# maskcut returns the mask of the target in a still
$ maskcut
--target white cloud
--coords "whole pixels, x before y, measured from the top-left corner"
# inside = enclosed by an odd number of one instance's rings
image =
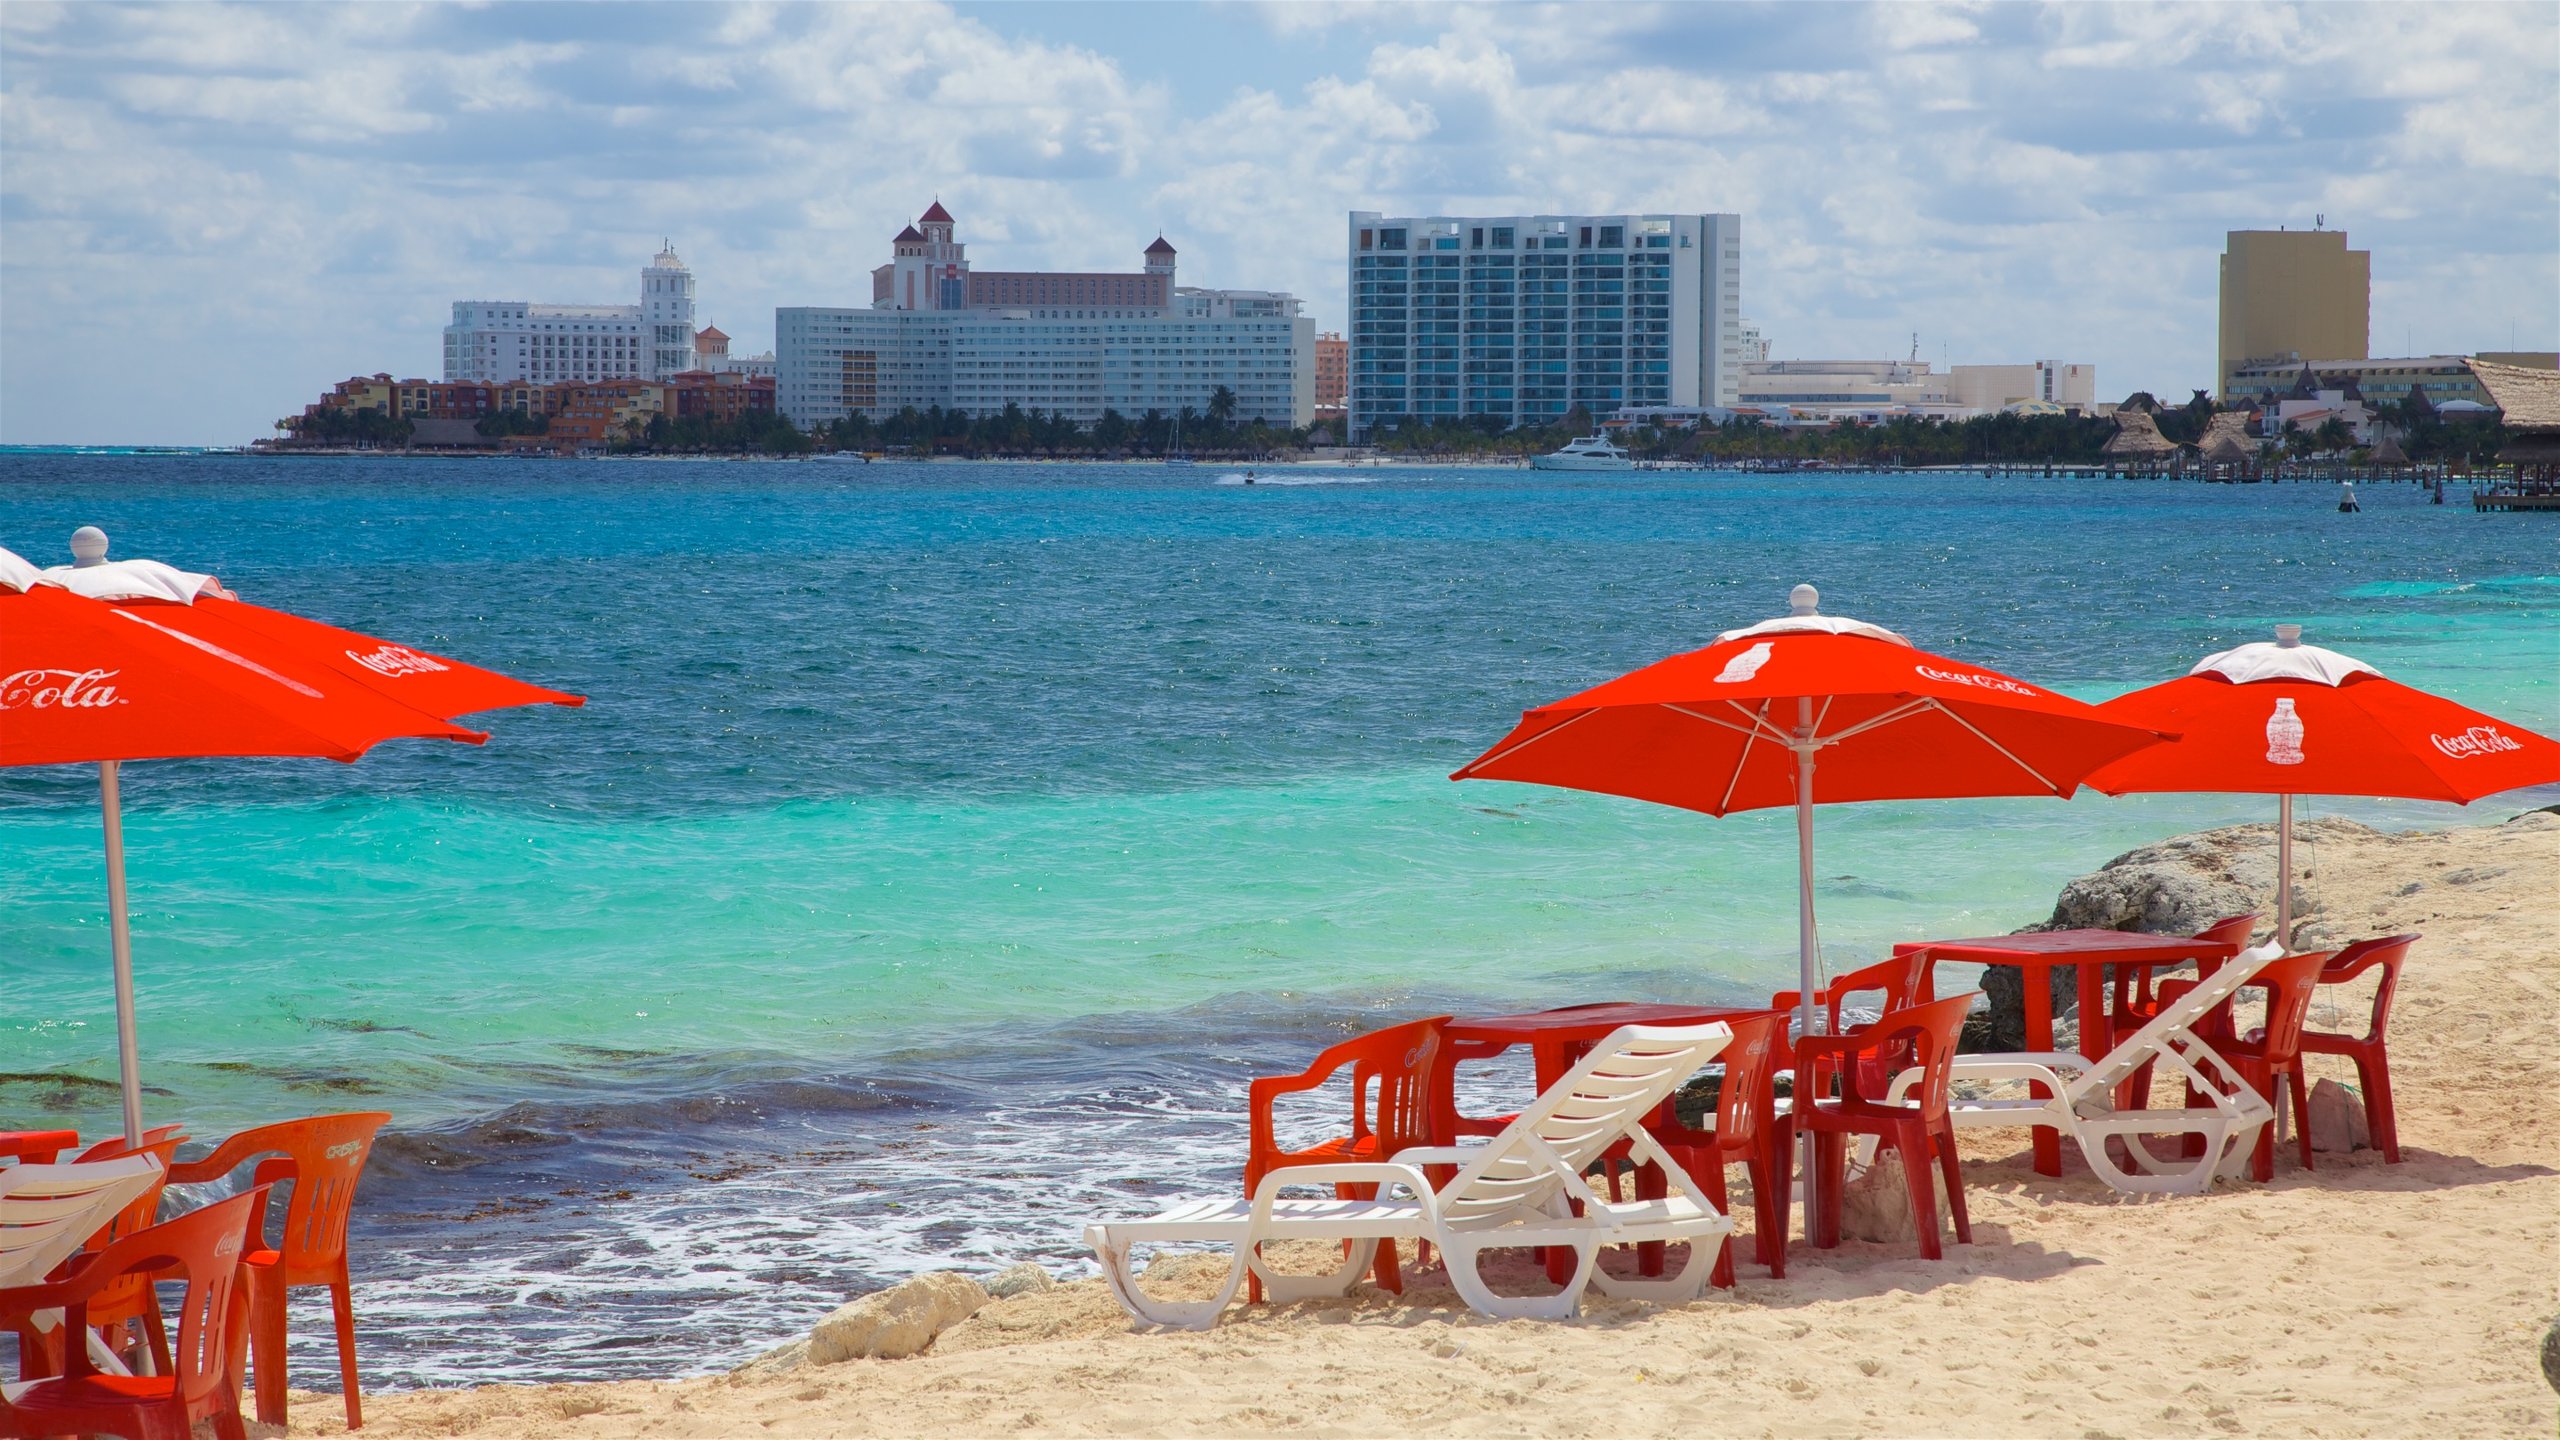
[[[759,347],[776,304],[860,302],[889,234],[938,193],[987,267],[1126,268],[1160,225],[1180,249],[1187,281],[1297,289],[1328,328],[1341,324],[1344,213],[1642,208],[1740,210],[1746,221],[1746,305],[1787,355],[1898,353],[1918,329],[1926,358],[2096,360],[2105,390],[2178,390],[2210,373],[2214,260],[2224,229],[2328,217],[2375,251],[2377,343],[2503,346],[2511,317],[2548,327],[2559,306],[2560,114],[2549,62],[2560,28],[2548,6],[1570,6],[1274,5],[1190,32],[1176,10],[1084,11],[1068,37],[1041,34],[1042,11],[960,13],[931,4],[844,7],[56,6],[20,1],[0,15],[0,439],[241,439],[353,370],[430,370],[450,301],[468,296],[620,300],[662,234],[694,262],[709,317]],[[125,398],[140,379],[168,397],[139,422]]]

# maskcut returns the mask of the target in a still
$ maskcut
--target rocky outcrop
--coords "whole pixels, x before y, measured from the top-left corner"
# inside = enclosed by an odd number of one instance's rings
[[[2255,824],[2198,832],[2125,853],[2063,887],[2051,916],[2019,933],[2082,928],[2114,929],[2155,934],[2190,934],[2226,916],[2253,911],[2273,921],[2276,885],[2274,825]],[[2025,1048],[2023,977],[2014,967],[1986,967],[1982,983],[1989,1009],[1968,1027],[1965,1049],[2009,1051]],[[2317,945],[2325,938],[2317,922],[2317,891],[2303,888],[2320,840],[2371,836],[2371,827],[2335,817],[2297,823],[2295,834],[2297,946]],[[2051,997],[2056,1017],[2074,1016],[2077,988],[2057,976]]]

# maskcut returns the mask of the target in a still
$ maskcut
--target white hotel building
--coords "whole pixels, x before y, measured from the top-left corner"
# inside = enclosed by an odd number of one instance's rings
[[[694,347],[694,278],[670,244],[641,273],[641,303],[634,305],[585,305],[506,301],[460,301],[453,305],[453,322],[445,328],[443,378],[448,381],[559,383],[631,378],[659,381],[699,366]]]
[[[804,429],[857,414],[878,420],[911,406],[986,415],[1016,404],[1091,425],[1110,409],[1134,420],[1149,412],[1206,411],[1212,393],[1222,385],[1236,396],[1235,419],[1295,427],[1313,422],[1315,330],[1295,297],[1275,292],[1206,290],[1177,286],[1175,249],[1158,237],[1137,272],[996,272],[972,270],[949,213],[937,203],[892,241],[892,261],[874,271],[872,308],[787,307],[776,310],[777,405]]]
[[[1507,425],[1552,424],[1580,404],[1597,420],[1629,406],[1732,406],[1743,359],[1740,219],[1735,214],[1666,214],[1392,217],[1353,211],[1348,220],[1350,409],[1353,434],[1364,439],[1408,416],[1428,423],[1491,415]]]

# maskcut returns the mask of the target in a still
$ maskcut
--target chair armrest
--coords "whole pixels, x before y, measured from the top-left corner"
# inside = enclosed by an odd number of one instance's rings
[[[1404,1184],[1412,1187],[1417,1194],[1428,1194],[1430,1187],[1419,1167],[1395,1162],[1329,1162],[1276,1169],[1266,1174],[1256,1188],[1256,1202],[1287,1186],[1350,1183]]]
[[[1438,1164],[1465,1165],[1484,1153],[1485,1146],[1450,1145],[1409,1147],[1396,1153],[1387,1163],[1411,1166]]]
[[[274,1149],[253,1131],[228,1138],[209,1155],[197,1161],[173,1163],[169,1168],[169,1184],[199,1184],[223,1178],[251,1156],[270,1151]]]

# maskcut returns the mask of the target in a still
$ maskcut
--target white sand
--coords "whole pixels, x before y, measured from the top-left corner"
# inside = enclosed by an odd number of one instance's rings
[[[1426,1271],[1400,1303],[1364,1288],[1350,1302],[1236,1309],[1209,1334],[1135,1333],[1095,1281],[990,1306],[911,1361],[853,1361],[769,1378],[489,1389],[375,1396],[367,1435],[537,1437],[1069,1434],[1298,1434],[2182,1436],[2216,1434],[2488,1436],[2553,1433],[2556,1409],[2535,1361],[2560,1266],[2560,816],[2536,815],[2506,826],[2320,843],[2320,893],[2333,934],[2426,933],[2405,971],[2391,1043],[2405,1164],[2329,1154],[2308,1174],[2282,1149],[2273,1185],[2223,1184],[2206,1197],[2141,1200],[2111,1194],[2076,1166],[2054,1181],[2028,1170],[2023,1131],[1968,1135],[1966,1175],[1978,1242],[1926,1263],[1907,1245],[1794,1246],[1784,1282],[1746,1263],[1739,1288],[1676,1311],[1596,1300],[1576,1323],[1487,1322],[1472,1316]],[[335,1397],[297,1397],[295,1433],[337,1433]]]

